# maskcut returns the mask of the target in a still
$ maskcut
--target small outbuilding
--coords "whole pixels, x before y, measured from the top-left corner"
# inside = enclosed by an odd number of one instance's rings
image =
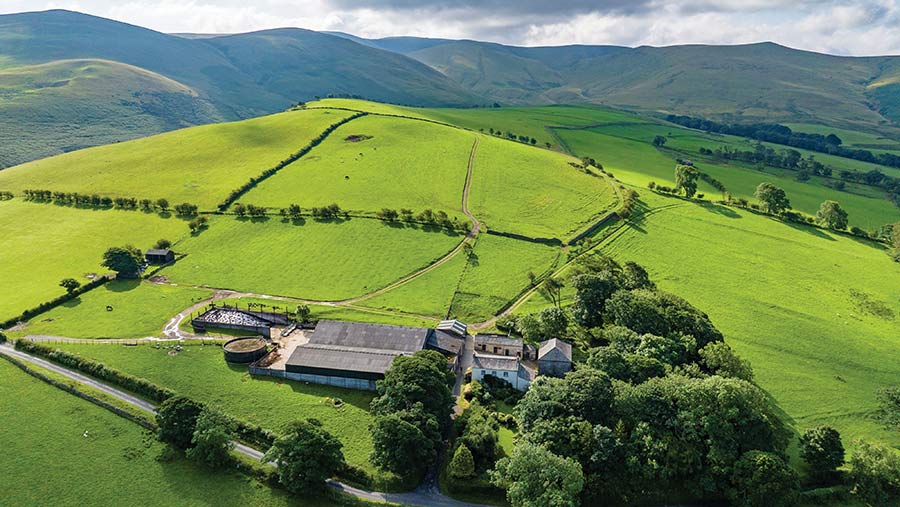
[[[493,355],[510,356],[522,359],[528,359],[524,354],[524,344],[522,339],[503,335],[491,334],[479,334],[474,337],[475,351]]]
[[[537,360],[538,364],[538,374],[557,377],[562,377],[572,369],[572,347],[569,343],[559,339],[554,338],[540,343]]]
[[[145,257],[146,261],[150,264],[167,264],[175,261],[175,255],[173,251],[168,249],[151,249],[146,252]]]

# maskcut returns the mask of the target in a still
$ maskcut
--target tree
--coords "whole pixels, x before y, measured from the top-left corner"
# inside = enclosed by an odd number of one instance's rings
[[[687,198],[692,198],[695,194],[697,190],[697,181],[699,178],[699,171],[692,166],[680,164],[676,166],[676,190],[682,190]]]
[[[161,239],[156,242],[154,248],[159,249],[169,249],[172,245],[171,241],[170,241],[166,239]]]
[[[232,209],[235,214],[240,217],[245,217],[247,213],[247,208],[244,204],[240,203],[235,203]]]
[[[900,386],[881,388],[877,393],[877,397],[879,401],[878,417],[890,428],[895,429],[900,429]]]
[[[441,353],[431,350],[417,351],[411,356],[397,356],[390,367],[385,373],[385,378],[377,383],[379,396],[372,401],[371,408],[373,413],[386,415],[391,413],[409,409],[420,402],[425,412],[433,417],[438,424],[441,431],[448,428],[451,421],[450,417],[454,401],[451,391],[451,387],[455,377],[447,367],[446,359]]]
[[[308,419],[304,421],[296,421],[288,426],[282,437],[278,438],[264,456],[264,462],[275,462],[278,467],[277,471],[280,484],[293,493],[307,493],[311,491],[321,491],[325,488],[326,480],[333,476],[345,463],[341,442],[324,429],[321,422],[315,419]]]
[[[799,442],[801,458],[809,465],[813,473],[820,476],[824,476],[833,472],[844,463],[845,451],[838,431],[830,427],[820,426],[808,430],[801,436]]]
[[[894,249],[897,253],[900,253],[900,221],[891,226],[891,242]]]
[[[232,440],[234,429],[234,422],[224,414],[210,407],[204,407],[196,420],[192,441],[193,447],[186,451],[186,456],[190,459],[203,463],[212,468],[220,468],[230,463],[232,459],[230,452],[234,447]]]
[[[475,476],[475,469],[474,460],[471,451],[467,448],[465,444],[461,444],[457,447],[449,466],[449,472],[452,477],[458,479],[468,479]]]
[[[606,373],[590,368],[581,368],[575,371],[566,374],[563,385],[566,394],[563,402],[570,413],[587,421],[592,425],[600,424],[610,412],[614,397],[613,387],[609,377]]]
[[[304,304],[301,304],[296,307],[295,314],[297,319],[300,323],[304,323],[308,321],[311,314],[311,311],[308,305]]]
[[[700,349],[699,353],[705,367],[712,373],[725,377],[737,378],[747,381],[752,381],[753,375],[752,369],[749,362],[741,358],[724,342],[713,342]]]
[[[204,408],[201,404],[183,396],[177,396],[168,399],[159,406],[156,418],[158,426],[158,438],[162,441],[169,443],[180,449],[189,449],[192,444],[197,420]]]
[[[499,460],[494,471],[490,472],[492,484],[507,490],[507,498],[513,507],[577,507],[579,503],[578,496],[584,485],[584,479],[580,465],[573,460],[557,456],[541,446],[522,442],[515,448],[510,457]]]
[[[137,277],[143,262],[143,253],[138,249],[131,245],[127,245],[123,247],[111,247],[104,253],[102,265],[111,270],[124,277]]]
[[[775,454],[761,451],[749,451],[742,456],[735,465],[732,477],[732,487],[728,493],[734,505],[744,507],[777,507],[793,505],[797,500],[799,488],[799,480],[794,470]]]
[[[76,280],[72,278],[65,278],[60,282],[59,286],[66,289],[67,294],[73,294],[80,286],[81,288],[81,283]]]
[[[653,146],[659,148],[665,145],[667,141],[666,137],[660,135],[656,135],[653,140],[652,142]]]
[[[837,201],[829,200],[825,200],[821,205],[816,215],[816,219],[819,224],[833,230],[842,230],[847,228],[848,224],[848,215],[847,211],[843,209]]]
[[[786,210],[791,208],[790,202],[786,196],[784,190],[768,182],[764,182],[759,184],[755,192],[755,196],[761,203],[765,211],[774,214],[780,214]]]
[[[156,201],[156,206],[160,208],[163,212],[167,211],[169,208],[169,202],[166,198],[161,198]]]
[[[855,452],[851,455],[849,476],[853,487],[853,492],[867,502],[873,505],[884,505],[891,501],[900,497],[900,455],[894,450],[880,445],[859,441],[856,446]]]
[[[540,294],[550,300],[555,306],[560,307],[561,305],[561,290],[565,285],[563,282],[552,277],[547,277],[541,284],[539,290]]]
[[[192,233],[195,233],[203,229],[207,226],[208,220],[207,216],[198,216],[190,221],[188,225]]]
[[[374,423],[370,429],[372,436],[374,448],[371,459],[376,466],[394,473],[406,478],[414,477],[432,463],[436,456],[435,443],[416,425],[405,420],[400,412],[386,415],[376,416]]]
[[[588,328],[601,326],[603,322],[602,313],[605,307],[606,302],[618,288],[614,278],[608,271],[598,273],[588,273],[577,275],[571,279],[571,283],[576,292],[572,311],[575,321],[579,324]]]

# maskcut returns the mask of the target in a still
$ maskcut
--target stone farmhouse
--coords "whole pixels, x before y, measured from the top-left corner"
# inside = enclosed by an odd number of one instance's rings
[[[515,388],[522,391],[527,390],[536,375],[562,376],[572,368],[571,344],[555,338],[541,343],[536,354],[533,346],[525,344],[521,339],[498,335],[475,335],[475,350],[472,365],[472,380],[483,380],[487,375],[507,381]]]

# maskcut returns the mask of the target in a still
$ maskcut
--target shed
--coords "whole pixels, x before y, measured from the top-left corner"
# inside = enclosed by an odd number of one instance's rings
[[[168,249],[149,249],[145,255],[146,261],[151,264],[166,264],[175,261],[175,255],[173,251]]]
[[[443,331],[451,333],[463,338],[467,336],[467,325],[459,320],[444,320],[439,323],[436,329],[440,331]]]
[[[559,377],[572,370],[572,347],[569,343],[559,339],[554,338],[540,343],[538,354],[538,374]]]

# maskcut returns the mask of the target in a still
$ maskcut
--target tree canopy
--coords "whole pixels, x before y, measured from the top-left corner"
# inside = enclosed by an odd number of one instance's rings
[[[325,481],[334,475],[344,464],[341,442],[326,431],[317,419],[308,419],[290,424],[282,436],[277,440],[265,455],[264,460],[275,462],[278,466],[277,471],[280,483],[288,490],[294,493],[299,493],[321,491],[326,485]]]

